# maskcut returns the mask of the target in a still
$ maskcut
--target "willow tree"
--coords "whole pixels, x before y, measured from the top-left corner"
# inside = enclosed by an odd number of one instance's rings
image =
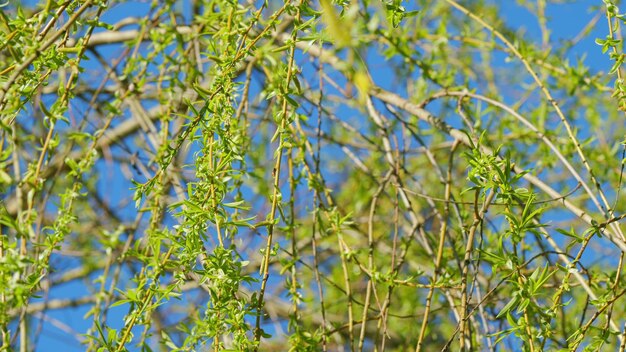
[[[428,351],[443,350],[614,350],[625,347],[624,219],[623,184],[625,89],[621,66],[624,58],[620,27],[624,18],[611,0],[605,0],[570,22],[571,38],[545,13],[567,16],[567,7],[540,0],[501,7],[481,1],[301,1],[164,1],[52,0],[23,3],[10,0],[0,8],[0,190],[0,328],[4,349],[39,350],[61,346],[91,351],[158,350]],[[586,67],[584,55],[605,52],[604,61]]]

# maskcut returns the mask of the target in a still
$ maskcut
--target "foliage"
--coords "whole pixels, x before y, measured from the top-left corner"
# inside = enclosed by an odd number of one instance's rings
[[[593,5],[593,17],[576,36],[562,40],[546,13],[558,5],[541,0],[516,4],[536,31],[532,36],[506,18],[499,2],[469,1],[259,1],[199,0],[167,1],[53,0],[23,3],[10,0],[0,7],[0,327],[3,350],[38,350],[51,343],[50,333],[64,333],[76,348],[92,351],[161,350],[421,351],[448,350],[624,350],[626,344],[623,265],[626,238],[621,227],[626,209],[621,192],[625,157],[624,114],[626,107],[621,26],[626,19],[613,0]],[[585,41],[596,42],[598,53],[606,53],[606,73],[572,53]],[[604,18],[609,24],[599,37],[594,30]]]

